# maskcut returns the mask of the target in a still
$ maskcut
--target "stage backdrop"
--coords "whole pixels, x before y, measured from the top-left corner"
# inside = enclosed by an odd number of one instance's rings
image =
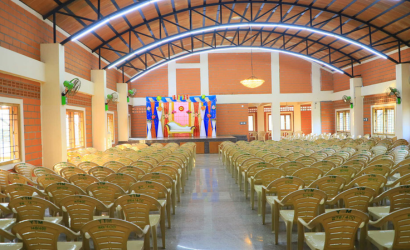
[[[182,133],[172,134],[172,136],[189,136],[212,137],[216,137],[216,96],[204,96],[206,95],[199,96],[177,95],[179,96],[167,97],[146,97],[147,130],[147,138],[161,138],[170,136],[167,132],[165,125],[169,123],[174,123],[183,129],[187,129],[191,127],[195,127],[193,134],[187,133]]]

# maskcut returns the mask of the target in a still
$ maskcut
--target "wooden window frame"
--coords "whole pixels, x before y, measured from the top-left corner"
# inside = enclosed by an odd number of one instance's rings
[[[114,111],[106,111],[107,131],[108,134],[109,130],[109,115],[112,115],[113,127],[112,125],[113,129],[111,130],[113,130],[112,137],[112,145],[115,145],[115,138],[116,140],[115,133],[116,129],[115,122],[115,115]]]
[[[24,125],[22,124],[24,120],[23,112],[21,111],[22,103],[22,99],[21,102],[17,101],[13,101],[12,98],[5,98],[1,97],[7,102],[0,102],[0,106],[15,107],[17,112],[17,116],[16,114],[17,119],[16,124],[13,125],[13,127],[17,127],[18,131],[17,132],[18,139],[17,137],[18,149],[18,157],[19,158],[6,161],[0,162],[0,166],[17,163],[20,162],[24,162],[25,154],[24,150],[24,145],[22,145],[23,140],[22,139],[22,135],[24,135],[24,130],[23,132]],[[12,139],[9,140],[12,141]]]
[[[388,136],[392,136],[394,137],[396,133],[396,116],[397,118],[396,104],[386,104],[382,105],[372,105],[371,108],[371,134],[374,135],[381,136],[379,135]],[[386,122],[385,111],[388,109],[393,109],[394,111],[394,133],[388,133],[384,132],[386,131],[385,122]],[[375,110],[383,110],[383,133],[376,133],[374,132],[375,126]]]
[[[67,106],[66,109],[66,116],[68,112],[78,112],[82,114],[82,123],[80,126],[80,130],[82,130],[83,141],[83,145],[78,147],[75,147],[75,138],[74,136],[74,145],[70,145],[73,146],[74,146],[69,148],[67,145],[67,151],[73,151],[82,148],[86,148],[86,112],[84,108],[81,108],[73,106]],[[70,137],[67,138],[67,140],[70,141]],[[71,131],[75,131],[73,127]],[[70,128],[65,128],[68,129]],[[74,124],[73,125],[74,127]]]
[[[335,112],[335,129],[336,133],[350,133],[351,129],[351,114],[350,109],[336,109]],[[338,130],[339,118],[338,114],[341,112],[346,113],[348,112],[349,114],[349,126],[345,126],[349,129],[347,130]]]
[[[290,122],[291,122],[290,126],[290,130],[285,130],[287,129],[282,130],[281,128],[281,131],[289,132],[293,132],[294,130],[294,112],[280,112],[280,116],[285,115],[290,115]]]

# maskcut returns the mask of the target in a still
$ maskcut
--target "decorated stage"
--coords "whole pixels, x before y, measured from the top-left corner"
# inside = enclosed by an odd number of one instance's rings
[[[176,143],[180,145],[189,142],[195,142],[197,146],[197,153],[199,154],[218,153],[218,146],[224,141],[230,141],[235,142],[239,140],[247,140],[246,136],[218,136],[214,137],[181,137],[159,138],[153,138],[149,139],[145,138],[130,138],[128,142],[120,142],[120,144],[125,143],[145,143],[149,145],[153,143],[164,143],[162,144],[171,143]]]

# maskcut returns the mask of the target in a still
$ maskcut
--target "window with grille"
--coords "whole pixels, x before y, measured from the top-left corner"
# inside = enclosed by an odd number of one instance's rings
[[[83,111],[75,110],[66,110],[66,129],[67,145],[67,149],[76,149],[85,147],[84,132],[84,113]]]
[[[337,111],[336,114],[336,131],[339,132],[346,132],[350,131],[350,111],[346,110],[348,111]]]
[[[112,144],[115,144],[114,123],[114,114],[110,113],[108,113],[107,116],[107,124],[108,132],[110,132],[110,136],[111,138]]]
[[[387,107],[375,107],[372,109],[373,119],[373,134],[386,135],[394,135],[395,133],[395,108],[391,106]]]
[[[301,111],[311,111],[311,105],[306,105],[308,106],[301,106]]]
[[[281,106],[280,109],[281,112],[292,111],[294,111],[294,107],[292,106]]]
[[[257,113],[257,108],[255,107],[249,107],[248,110],[249,113]]]
[[[19,112],[20,112],[18,104],[12,104],[0,103],[0,161],[0,165],[3,165],[16,162],[21,161],[20,134],[20,116]]]
[[[281,114],[281,130],[284,131],[290,131],[291,129],[291,114]]]

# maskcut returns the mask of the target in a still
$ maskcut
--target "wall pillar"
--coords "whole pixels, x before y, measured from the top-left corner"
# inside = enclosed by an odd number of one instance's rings
[[[319,135],[322,133],[321,120],[321,102],[319,101],[315,102],[312,102],[311,115],[312,129],[312,133],[315,134]]]
[[[272,102],[271,106],[272,132],[272,140],[274,140],[279,141],[281,138],[281,125],[280,120],[281,122],[280,111],[280,103],[277,99],[277,101]]]
[[[127,101],[128,89],[128,84],[126,83],[117,83],[117,91],[119,95],[119,100],[117,104],[118,120],[118,141],[121,142],[127,142],[129,137],[128,136],[128,130],[129,132],[128,123],[128,105]]]
[[[396,65],[396,89],[400,92],[401,98],[401,104],[396,104],[396,124],[395,128],[397,139],[405,139],[410,142],[410,63],[404,63]]]
[[[363,98],[361,94],[362,82],[362,78],[351,78],[350,81],[350,95],[353,101],[353,109],[350,109],[350,129],[351,135],[355,137],[356,139],[359,135],[363,135]]]
[[[91,70],[91,77],[94,84],[94,95],[92,98],[92,120],[93,128],[92,132],[93,142],[93,147],[100,151],[105,151],[107,148],[107,118],[105,108],[105,103],[107,94],[106,87],[106,70]]]
[[[257,130],[258,132],[262,131],[265,131],[264,125],[265,121],[264,107],[263,104],[259,104],[259,106],[257,106]]]
[[[45,82],[41,88],[41,118],[43,162],[43,166],[50,168],[58,162],[67,161],[67,149],[66,126],[66,109],[61,102],[61,94],[64,90],[63,80],[72,80],[70,79],[64,79],[65,71],[65,66],[64,47],[57,43],[55,44],[41,44],[41,60],[45,65]]]
[[[293,115],[294,115],[293,119],[294,125],[294,132],[301,131],[301,109],[300,104],[296,103],[295,105],[294,103],[294,110]]]

